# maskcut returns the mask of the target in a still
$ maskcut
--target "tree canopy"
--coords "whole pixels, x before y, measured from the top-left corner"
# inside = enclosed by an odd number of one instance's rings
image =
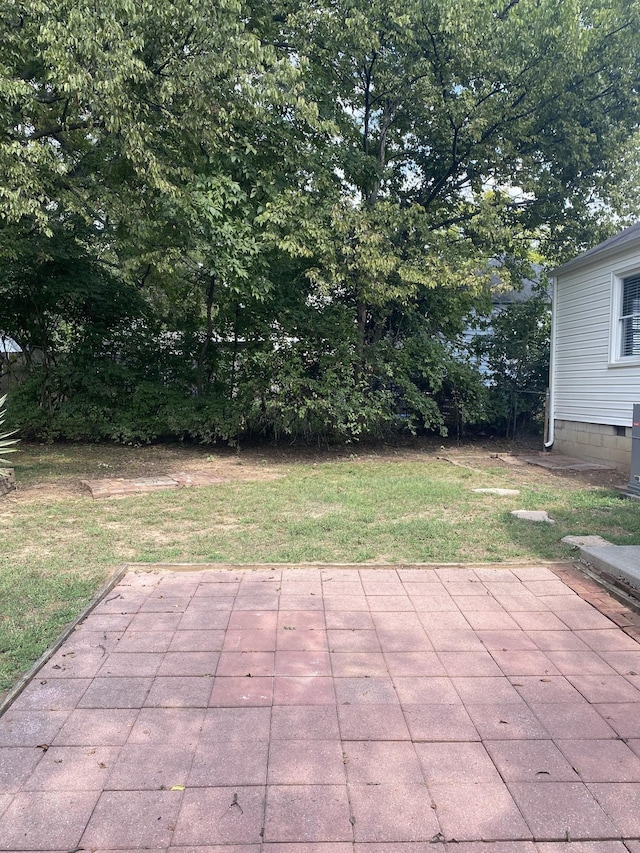
[[[241,0],[104,0],[98,5],[80,0],[0,0],[3,53],[0,63],[0,330],[15,337],[31,358],[29,376],[10,397],[22,427],[35,433],[138,441],[169,435],[210,441],[251,432],[345,439],[395,430],[447,429],[448,423],[489,419],[485,383],[461,355],[460,340],[472,314],[488,310],[492,286],[516,286],[534,262],[555,262],[602,237],[637,210],[637,190],[626,167],[637,149],[640,3],[621,0],[306,0],[246,3]]]

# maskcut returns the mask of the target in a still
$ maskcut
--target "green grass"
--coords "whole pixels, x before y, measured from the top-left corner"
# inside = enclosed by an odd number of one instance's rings
[[[472,462],[475,469],[453,466],[427,453],[399,459],[382,456],[324,462],[277,461],[278,479],[234,481],[207,488],[169,491],[117,500],[92,501],[88,493],[26,490],[0,502],[1,549],[0,560],[0,687],[6,688],[27,668],[86,603],[101,583],[123,562],[393,562],[496,562],[514,560],[550,560],[571,557],[571,551],[559,541],[566,534],[597,533],[618,544],[640,543],[640,512],[637,503],[621,500],[615,492],[548,475],[536,482],[530,468],[501,470],[487,454],[486,463]],[[127,469],[127,449],[26,448],[15,460],[19,485],[68,481],[83,475],[123,474]],[[516,508],[546,509],[557,522],[554,526],[522,522],[509,515]],[[475,494],[471,489],[488,485],[522,489],[517,498]]]

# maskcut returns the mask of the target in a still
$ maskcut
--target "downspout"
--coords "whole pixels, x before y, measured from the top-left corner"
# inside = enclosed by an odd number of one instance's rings
[[[552,283],[552,317],[550,343],[549,389],[547,416],[548,420],[546,439],[544,442],[544,450],[550,450],[554,443],[555,405],[555,353],[556,339],[557,317],[557,278],[553,276]]]

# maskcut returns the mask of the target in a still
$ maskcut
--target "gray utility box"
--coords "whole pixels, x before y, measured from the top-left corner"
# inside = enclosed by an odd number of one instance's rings
[[[635,497],[640,497],[640,404],[634,404],[633,409],[632,442],[631,467],[631,473],[628,485],[628,492]]]

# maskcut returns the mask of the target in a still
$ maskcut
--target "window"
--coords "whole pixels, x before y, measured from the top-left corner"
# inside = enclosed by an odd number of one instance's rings
[[[640,356],[640,273],[622,279],[622,284],[620,322],[620,342],[619,357]]]

